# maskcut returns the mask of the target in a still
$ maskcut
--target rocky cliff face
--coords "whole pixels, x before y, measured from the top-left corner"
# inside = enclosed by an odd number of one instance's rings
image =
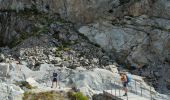
[[[170,87],[170,79],[169,75],[170,71],[169,69],[170,65],[170,6],[170,0],[0,0],[0,46],[8,46],[12,48],[12,52],[16,52],[16,55],[20,55],[25,59],[29,60],[31,55],[35,50],[31,50],[30,48],[39,46],[44,43],[46,45],[45,48],[51,48],[49,47],[59,46],[59,49],[69,49],[62,46],[64,42],[67,46],[71,42],[72,45],[70,49],[74,49],[73,52],[79,52],[79,55],[70,54],[76,57],[76,61],[80,55],[83,55],[82,64],[77,64],[71,59],[65,65],[71,64],[75,66],[86,66],[92,59],[99,57],[100,67],[107,65],[112,64],[112,60],[116,60],[120,64],[130,69],[136,69],[131,72],[147,77],[151,81],[152,81],[155,87],[162,92],[166,92]],[[41,61],[37,63],[49,62],[45,60],[48,58],[53,59],[50,53],[51,53],[52,49],[49,49],[50,54],[46,54],[39,58],[37,57],[32,57],[39,61]],[[77,31],[69,31],[72,29],[76,30],[73,25],[82,27],[78,31],[83,34],[89,38],[88,42],[79,35]],[[94,49],[94,43],[97,43],[109,53],[111,57],[106,56],[102,49]],[[87,53],[86,55],[82,52],[89,53],[93,53],[98,52],[95,56],[95,54],[89,57]],[[59,50],[58,50],[59,54],[57,54],[58,56],[67,55]],[[90,66],[98,66],[98,59],[93,59],[97,63],[96,65],[92,63]],[[44,34],[49,35],[51,36],[43,38]],[[39,38],[35,38],[27,39],[33,36]],[[29,48],[25,50],[25,51],[20,48]],[[93,46],[91,46],[91,42],[93,42]],[[59,63],[61,59],[60,60],[55,62]],[[69,57],[63,58],[63,60]],[[74,23],[74,25],[69,23]]]
[[[23,21],[22,18],[18,17],[18,13],[27,11],[42,12],[46,13],[47,14],[52,13],[56,13],[66,20],[71,21],[78,24],[89,23],[96,22],[94,21],[106,19],[107,20],[115,20],[115,18],[120,17],[118,18],[125,16],[125,15],[134,16],[139,16],[145,14],[149,15],[150,16],[154,16],[164,18],[170,18],[169,1],[165,0],[70,0],[21,0],[23,1],[17,0],[1,0],[0,3],[0,7],[1,15],[0,13],[1,25],[1,30],[0,28],[1,33],[0,37],[2,38],[0,42],[2,44],[6,43],[5,39],[6,40],[11,40],[12,37],[17,35],[16,28],[20,31],[20,28],[24,29],[27,25],[26,26],[27,21]]]
[[[19,12],[20,10],[31,9],[36,9],[39,11],[57,13],[59,13],[62,17],[77,23],[83,22],[84,23],[93,22],[95,18],[96,19],[104,17],[108,17],[109,16],[105,15],[110,13],[114,16],[120,16],[127,15],[138,16],[143,14],[147,14],[153,16],[157,16],[161,17],[168,18],[170,17],[169,2],[168,0],[70,0],[25,0],[19,1],[21,0],[1,0],[0,3],[0,7],[1,11],[17,10],[15,11]]]
[[[72,1],[68,0],[21,0],[23,1],[17,0],[7,0],[3,1],[0,1],[1,10],[16,10],[18,11],[27,9],[31,9],[33,8],[38,10],[39,11],[47,12],[58,13],[64,18],[68,20],[72,20],[74,22],[92,22],[95,18],[100,16],[102,15],[104,11],[108,11],[113,5],[118,4],[118,0],[111,0],[113,1],[107,0],[70,0]]]
[[[120,64],[124,65],[128,68],[131,69],[135,68],[139,70],[137,73],[143,76],[150,78],[156,83],[155,85],[156,87],[162,84],[170,79],[169,75],[169,52],[170,54],[169,47],[170,33],[169,29],[166,29],[168,25],[168,20],[157,18],[150,19],[143,17],[145,16],[139,16],[141,17],[134,18],[128,17],[121,20],[125,20],[121,23],[116,24],[114,23],[105,22],[101,24],[91,24],[88,26],[81,27],[79,31],[83,34],[85,34],[92,41],[99,44],[104,48],[109,51],[110,51],[115,54],[116,58],[116,61]],[[162,77],[164,81],[158,79]]]

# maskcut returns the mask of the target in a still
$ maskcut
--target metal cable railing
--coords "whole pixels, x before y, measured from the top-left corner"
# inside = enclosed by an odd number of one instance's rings
[[[153,96],[154,91],[152,91],[152,88],[150,83],[149,85],[149,89],[144,87],[141,81],[134,80],[135,82],[135,90],[134,88],[135,92],[136,95],[140,95],[142,97],[148,97],[146,96],[147,94],[143,94],[143,91],[146,90],[145,93],[146,93],[146,91],[150,94],[148,94],[150,99],[151,100],[153,100],[152,94]],[[138,83],[139,86],[137,86]],[[138,91],[138,89],[139,89],[139,90]],[[133,90],[132,89],[132,91],[133,91]]]
[[[142,97],[149,98],[151,99],[149,100],[153,100],[154,98],[153,99],[153,94],[155,94],[154,90],[153,92],[152,89],[151,85],[150,84],[148,88],[144,87],[144,86],[141,81],[137,80],[134,80],[134,82],[130,82],[130,84],[128,86],[129,90],[127,91],[133,93]],[[113,84],[114,84],[113,89],[111,87],[111,94],[112,94],[117,97],[121,97],[121,92],[120,91],[122,90],[122,86],[120,84],[116,84],[118,83],[114,81]],[[127,97],[126,99],[128,100],[129,98],[127,94],[126,98]],[[144,92],[147,93],[149,94],[144,94]],[[110,82],[112,83],[111,80]]]

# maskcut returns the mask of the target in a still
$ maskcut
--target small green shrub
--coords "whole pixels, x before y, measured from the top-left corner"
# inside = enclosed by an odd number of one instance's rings
[[[56,57],[62,57],[62,51],[68,51],[72,49],[66,46],[68,45],[62,45],[56,48],[56,50],[55,55],[56,53]]]
[[[56,52],[55,56],[58,57],[62,57],[61,53],[57,52]]]
[[[62,53],[60,48],[57,48],[55,54],[56,57],[62,57]]]
[[[72,50],[70,48],[66,47],[62,49],[65,51],[67,51]]]
[[[84,95],[80,92],[68,92],[68,95],[71,100],[88,100],[88,97]]]
[[[23,100],[28,100],[31,94],[31,92],[24,92]]]

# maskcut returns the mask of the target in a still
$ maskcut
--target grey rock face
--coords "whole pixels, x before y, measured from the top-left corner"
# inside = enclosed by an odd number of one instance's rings
[[[170,32],[168,28],[169,24],[169,20],[165,19],[157,18],[152,18],[150,19],[146,17],[148,16],[139,16],[141,17],[133,18],[127,21],[127,17],[123,19],[121,19],[122,22],[110,24],[109,22],[98,23],[96,24],[91,24],[87,26],[84,26],[79,29],[79,32],[89,37],[90,41],[94,42],[98,44],[106,50],[108,50],[114,52],[118,63],[126,63],[127,67],[134,66],[138,69],[138,68],[142,68],[143,66],[147,66],[147,70],[151,77],[155,79],[157,80],[156,82],[160,83],[162,76],[163,77],[167,78],[164,80],[168,80],[167,74],[169,73],[168,68],[169,64],[164,65],[169,61],[167,60],[170,52],[169,49],[169,42],[170,36],[169,34]],[[156,71],[159,70],[160,75],[152,73],[151,71]],[[163,85],[160,85],[161,89]],[[164,83],[163,80],[161,83]],[[160,77],[158,77],[161,75],[161,78]],[[148,77],[147,74],[146,77]],[[155,78],[154,77],[159,76]]]
[[[27,9],[36,9],[40,11],[48,12],[59,13],[63,18],[67,18],[69,20],[83,22],[89,22],[93,20],[95,18],[101,15],[102,15],[105,10],[108,11],[108,9],[112,7],[113,5],[117,5],[118,4],[118,0],[111,0],[113,1],[107,0],[95,0],[91,1],[87,0],[71,0],[73,1],[67,0],[54,0],[56,1],[50,0],[38,0],[34,1],[24,0],[20,1],[10,0],[6,0],[4,1],[0,1],[0,9],[3,10],[18,10],[16,11]],[[93,14],[96,13],[95,15]]]
[[[0,63],[0,77],[3,78],[8,76],[9,74],[10,69],[9,64],[4,63]]]
[[[108,16],[110,12],[112,14],[115,16],[121,16],[129,14],[134,16],[138,16],[144,14],[152,15],[153,16],[157,16],[161,17],[168,18],[170,17],[169,12],[169,4],[170,2],[167,0],[138,0],[140,1],[132,0],[111,0],[113,1],[107,0],[92,0],[94,1],[88,0],[71,0],[73,1],[67,0],[41,0],[32,1],[26,0],[17,0],[19,1],[13,0],[1,0],[0,3],[0,9],[3,10],[14,10],[18,11],[21,10],[30,9],[47,12],[59,13],[62,17],[74,22],[87,22],[85,23],[91,22],[95,19],[106,17],[106,13]]]
[[[0,62],[4,61],[5,59],[5,58],[4,54],[1,54],[0,52]]]
[[[168,0],[157,0],[153,5],[152,11],[153,11],[152,15],[166,18],[170,18],[170,1]]]
[[[22,96],[18,96],[20,95],[25,92],[19,88],[21,87],[16,86],[12,84],[0,83],[0,92],[1,100],[22,100]]]
[[[1,0],[0,3],[0,10],[2,11],[0,14],[1,23],[0,24],[0,32],[3,34],[0,34],[0,44],[3,46],[10,43],[10,42],[14,42],[14,39],[18,39],[17,43],[18,42],[23,39],[18,37],[26,35],[24,34],[26,33],[30,33],[27,35],[33,35],[32,33],[35,27],[33,29],[33,26],[42,26],[43,28],[43,25],[39,25],[39,23],[33,23],[29,20],[25,20],[24,17],[21,17],[20,12],[22,12],[27,13],[25,17],[32,16],[32,12],[36,13],[40,12],[53,13],[57,13],[63,18],[70,21],[78,24],[81,23],[89,23],[94,22],[98,20],[104,19],[113,20],[117,17],[121,17],[125,15],[138,16],[145,14],[151,16],[155,16],[164,18],[168,18],[170,17],[169,12],[170,14],[169,7],[169,1],[165,0],[141,0],[137,1],[133,0],[111,0],[113,1],[107,0],[95,0],[91,1],[87,0],[71,0],[73,1],[67,0],[38,0],[34,1],[24,0]],[[78,38],[75,36],[70,36],[70,40],[74,40]],[[61,35],[59,35],[63,38],[66,38]],[[24,33],[23,30],[27,30]]]

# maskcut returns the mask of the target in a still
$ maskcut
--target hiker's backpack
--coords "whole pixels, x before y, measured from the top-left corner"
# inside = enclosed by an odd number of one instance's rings
[[[53,74],[53,77],[57,77],[58,75],[55,71]]]
[[[127,81],[128,83],[132,81],[132,77],[131,74],[126,74],[127,78]]]

